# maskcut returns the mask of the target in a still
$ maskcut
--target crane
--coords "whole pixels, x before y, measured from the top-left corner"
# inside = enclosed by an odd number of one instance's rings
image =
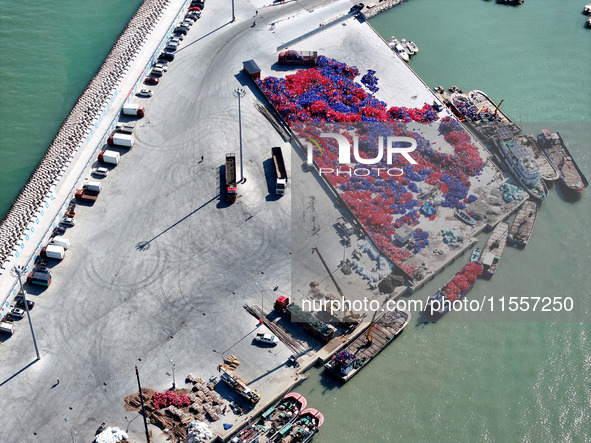
[[[503,99],[499,102],[498,106],[497,104],[493,113],[493,118],[496,118],[499,108],[504,101],[504,99]],[[477,114],[478,116],[482,110],[484,108],[488,106],[489,105],[485,104],[478,109]]]
[[[346,300],[342,290],[333,275],[322,256],[317,247],[312,247],[312,253],[316,252],[318,255],[322,263],[329,275],[340,296],[344,300]],[[359,314],[353,313],[349,307],[348,314],[345,318],[345,320],[350,320],[357,321],[359,318]]]

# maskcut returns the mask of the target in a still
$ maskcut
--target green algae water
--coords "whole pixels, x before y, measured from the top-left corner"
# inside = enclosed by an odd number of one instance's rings
[[[326,420],[315,442],[422,442],[591,441],[591,352],[591,323],[579,320],[590,316],[587,306],[581,303],[574,322],[457,322],[451,312],[436,324],[420,324],[415,318],[399,338],[348,383],[342,387],[315,369],[297,390],[307,398],[309,406],[321,410]],[[524,133],[535,133],[546,127],[560,132],[587,177],[591,177],[590,123],[591,119],[591,60],[591,31],[584,28],[586,18],[581,13],[585,1],[528,0],[520,7],[499,6],[492,0],[411,0],[371,20],[371,25],[386,39],[393,35],[415,41],[421,50],[409,64],[430,87],[456,85],[465,90],[481,89],[496,102],[505,99],[501,109],[524,128]],[[140,1],[75,2],[70,0],[31,3],[4,0],[0,5],[0,213],[5,213],[41,157],[81,92],[94,75]],[[591,190],[586,190],[577,200],[568,199],[555,185],[540,211],[532,239],[525,251],[507,247],[494,279],[477,286],[467,297],[480,297],[494,294],[519,295],[570,295],[578,302],[590,298]],[[461,260],[412,297],[425,298],[462,266]]]

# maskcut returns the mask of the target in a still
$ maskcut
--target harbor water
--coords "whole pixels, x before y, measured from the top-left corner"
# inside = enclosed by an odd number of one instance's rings
[[[493,280],[477,285],[467,298],[504,294],[508,296],[571,296],[575,301],[576,321],[564,322],[511,321],[510,315],[501,321],[456,321],[452,311],[437,323],[419,323],[416,317],[394,342],[346,385],[341,386],[315,369],[297,390],[325,416],[325,422],[314,442],[420,442],[591,441],[591,352],[591,327],[588,303],[581,302],[591,296],[591,252],[591,189],[572,199],[555,186],[539,211],[534,234],[525,251],[507,247]],[[559,131],[584,173],[591,178],[591,90],[588,86],[591,75],[591,30],[585,30],[584,1],[527,0],[519,7],[499,5],[494,1],[436,0],[410,0],[372,19],[370,24],[386,39],[393,35],[415,41],[421,51],[411,59],[410,66],[431,87],[456,85],[464,90],[481,89],[496,102],[505,99],[501,109],[528,132],[536,134],[545,127]],[[4,214],[37,164],[67,114],[98,68],[127,22],[141,2],[108,0],[84,4],[70,0],[29,3],[5,0],[0,5],[0,213]],[[425,299],[455,273],[462,265],[461,259],[413,296]]]

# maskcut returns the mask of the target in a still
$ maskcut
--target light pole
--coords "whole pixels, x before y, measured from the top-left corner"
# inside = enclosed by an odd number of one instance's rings
[[[72,443],[75,443],[74,436],[77,432],[73,430],[72,426],[70,426],[68,421],[66,417],[64,420],[69,427],[70,429]]]
[[[241,177],[240,182],[241,183],[245,181],[244,177],[243,168],[243,150],[242,139],[241,116],[241,98],[245,96],[246,92],[243,88],[238,88],[233,91],[234,97],[238,98],[239,123],[239,127],[240,149],[240,173]]]
[[[40,355],[37,344],[32,323],[29,309],[28,305],[28,301],[26,298],[26,294],[23,287],[22,282],[22,274],[25,270],[24,266],[20,266],[16,265],[13,269],[16,274],[17,275],[20,287],[20,292],[22,297],[26,312],[33,340],[37,358],[37,360],[40,360]]]
[[[232,22],[236,21],[235,20],[235,15],[234,0],[232,0]]]
[[[171,358],[170,360],[172,371],[173,384],[172,387],[174,391],[176,389],[175,376],[175,364]]]

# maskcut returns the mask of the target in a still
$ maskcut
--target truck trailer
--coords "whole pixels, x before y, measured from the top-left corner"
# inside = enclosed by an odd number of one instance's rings
[[[135,138],[133,134],[115,132],[109,136],[108,141],[108,145],[115,145],[130,148],[132,148],[135,140]]]
[[[144,112],[144,108],[140,106],[137,104],[128,104],[130,103],[123,105],[122,109],[122,113],[125,115],[130,116],[136,116],[140,118],[141,118],[145,115]]]
[[[318,55],[316,51],[302,51],[288,50],[290,51],[280,52],[278,58],[278,64],[283,65],[316,65]]]
[[[117,165],[119,163],[120,159],[120,155],[118,152],[111,150],[103,150],[98,156],[98,160],[105,163]]]
[[[272,153],[273,161],[277,177],[276,187],[275,192],[278,195],[284,195],[287,183],[287,174],[283,156],[282,151],[280,147],[272,147]]]
[[[226,200],[231,203],[235,201],[237,196],[236,170],[236,161],[234,153],[227,153],[226,156],[225,177],[226,181]]]

